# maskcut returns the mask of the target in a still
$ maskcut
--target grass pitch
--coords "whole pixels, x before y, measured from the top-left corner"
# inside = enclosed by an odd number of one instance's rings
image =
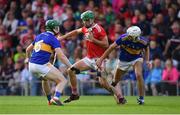
[[[128,101],[129,102],[125,105],[117,105],[114,100],[112,96],[82,96],[81,95],[80,100],[67,104],[64,105],[66,106],[48,106],[46,101],[46,97],[44,96],[33,96],[35,97],[29,96],[28,97],[22,96],[0,96],[0,114],[122,114],[152,114],[156,113],[157,114],[180,114],[180,96],[176,97],[165,97],[167,96],[159,97],[145,97],[145,105],[141,106],[137,105],[136,98],[138,97],[126,97]],[[67,97],[63,97],[63,99],[61,100],[63,100]]]

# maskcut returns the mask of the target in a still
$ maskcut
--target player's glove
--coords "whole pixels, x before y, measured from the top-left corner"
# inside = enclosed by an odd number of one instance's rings
[[[80,70],[74,67],[71,67],[71,70],[75,72],[77,74],[81,73],[80,72]]]

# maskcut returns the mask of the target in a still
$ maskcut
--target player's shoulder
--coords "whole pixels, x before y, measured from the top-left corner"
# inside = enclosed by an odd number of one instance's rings
[[[149,39],[147,37],[141,36],[140,35],[139,40],[142,44],[147,45],[149,41]]]
[[[123,41],[127,39],[128,39],[128,35],[126,33],[121,35],[120,34],[119,39],[121,39]]]
[[[55,40],[57,40],[57,39],[54,35],[53,33],[48,32],[44,32],[40,34],[43,35],[40,37],[44,37],[42,38],[48,42],[51,42]]]
[[[96,23],[92,28],[96,29],[98,32],[103,32],[101,31],[105,32],[104,28],[100,25]]]
[[[84,26],[81,28],[77,29],[77,31],[82,31],[82,33],[87,33],[88,31],[88,29]]]

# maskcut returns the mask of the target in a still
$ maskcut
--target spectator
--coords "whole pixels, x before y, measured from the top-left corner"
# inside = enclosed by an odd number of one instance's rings
[[[23,95],[28,96],[30,93],[30,89],[29,91],[31,81],[33,76],[32,75],[29,71],[28,68],[28,62],[25,62],[24,67],[20,74],[21,74],[20,77],[21,75],[21,80],[20,81],[22,86],[23,94]]]
[[[88,5],[86,8],[86,10],[91,10],[92,12],[95,6],[95,4],[93,0],[89,0]]]
[[[173,66],[173,62],[172,59],[167,59],[165,63],[165,69],[163,70],[162,79],[163,82],[162,87],[163,94],[168,95],[176,95],[176,85],[179,78],[179,73],[177,69]]]
[[[8,87],[10,96],[11,95],[21,95],[21,89],[20,85],[21,77],[20,72],[21,74],[21,63],[16,63],[14,66],[14,68],[13,77],[10,79],[9,80]]]
[[[163,55],[171,54],[172,56],[172,53],[176,52],[177,53],[173,55],[180,54],[178,53],[179,51],[178,47],[180,47],[180,27],[179,22],[175,21],[177,22],[174,22],[172,26],[171,26],[173,33],[172,37],[167,41],[164,52],[163,51]],[[176,59],[179,60],[180,60],[179,58]],[[175,56],[177,57],[179,56]]]
[[[139,22],[136,24],[141,28],[142,32],[143,37],[144,36],[148,36],[150,33],[151,32],[150,28],[150,24],[147,20],[146,22],[146,16],[144,14],[140,14],[139,17]]]
[[[176,14],[176,10],[172,7],[169,7],[168,10],[168,14],[166,18],[166,20],[165,20],[167,25],[170,26],[174,23],[173,22],[177,20]]]
[[[4,61],[7,61],[3,63],[2,70],[2,79],[4,82],[2,85],[5,90],[6,90],[7,94],[11,94],[10,93],[8,85],[10,81],[11,78],[12,80],[13,76],[14,68],[14,64],[12,58],[10,57],[8,58],[6,58],[8,59]]]
[[[108,5],[107,8],[105,15],[106,23],[108,25],[112,24],[115,19],[115,15],[112,9],[112,6],[110,5]]]
[[[10,43],[9,39],[9,35],[6,33],[5,29],[6,30],[4,26],[2,25],[0,25],[0,52],[2,52],[3,48],[3,47],[7,47],[5,46],[3,46],[3,44],[5,41],[9,41]]]
[[[22,15],[22,19],[19,19],[18,22],[18,26],[17,31],[19,35],[20,33],[20,35],[27,32],[27,28],[28,29],[26,20],[28,17],[28,11],[27,10],[23,10],[21,13]]]
[[[163,47],[164,46],[167,40],[171,35],[170,31],[171,33],[170,29],[166,23],[165,25],[164,19],[162,14],[157,14],[155,21],[156,24],[154,24],[158,27],[159,35],[162,36],[163,40],[162,38]]]
[[[0,16],[4,16],[5,14],[5,10],[7,7],[7,1],[3,0],[1,0],[0,3]]]
[[[24,54],[22,46],[18,45],[16,48],[17,53],[15,53],[13,59],[14,57],[14,62],[17,63],[19,61],[24,61],[25,57],[25,52]]]
[[[161,59],[163,59],[162,52],[161,48],[157,46],[157,42],[152,40],[151,42],[150,40],[150,60],[154,60],[152,59],[159,57]]]
[[[39,16],[38,14],[36,19],[33,19],[35,24],[34,25],[35,34],[42,33],[40,32],[45,32],[45,21],[46,17],[44,20],[44,13],[40,13]],[[48,17],[46,18],[50,18],[50,19],[52,18]],[[35,16],[34,15],[34,17],[35,17]]]
[[[80,20],[80,16],[82,12],[83,13],[85,11],[85,7],[86,7],[84,3],[85,2],[80,2],[78,6],[78,10],[75,12],[74,16],[76,20]]]
[[[113,5],[109,4],[108,0],[101,0],[100,7],[100,11],[104,14],[105,14],[109,11],[107,11],[107,7],[109,7],[110,6],[112,10],[112,6]]]
[[[149,90],[149,88],[151,89],[152,93],[153,96],[157,96],[160,92],[160,88],[162,76],[161,60],[162,59],[156,58],[155,58],[153,62],[153,67],[152,67],[146,80],[146,90],[150,91]]]
[[[9,44],[7,39],[4,39],[2,43],[2,49],[0,51],[0,58],[3,63],[5,62],[6,62],[7,58],[8,57],[12,57],[13,55],[12,48],[11,50],[10,44]],[[3,64],[3,65],[4,65],[5,64]]]
[[[35,36],[34,31],[32,27],[30,27],[29,29],[28,27],[28,32],[24,34],[21,35],[20,40],[20,45],[23,46],[23,49],[27,48],[28,45],[34,40],[36,35]]]
[[[140,12],[137,8],[134,12],[134,17],[133,15],[131,22],[133,23],[131,24],[135,24],[133,25],[137,24],[139,21]]]
[[[114,24],[110,29],[109,27],[109,39],[112,44],[120,35],[124,33],[124,28],[123,30],[124,26],[123,28],[122,24],[120,24],[120,22],[116,20]]]
[[[7,13],[6,14],[6,15],[3,21],[3,24],[6,29],[7,30],[9,35],[12,36],[14,36],[17,28],[18,20],[14,18],[16,17],[14,16],[13,12],[9,12]]]
[[[46,14],[47,12],[48,7],[47,4],[43,1],[45,0],[34,0],[32,3],[32,12],[35,13],[36,13],[36,12],[38,8],[38,7],[42,7],[42,9]]]
[[[146,14],[147,20],[151,22],[154,16],[153,7],[151,3],[147,3],[146,7],[147,11]]]

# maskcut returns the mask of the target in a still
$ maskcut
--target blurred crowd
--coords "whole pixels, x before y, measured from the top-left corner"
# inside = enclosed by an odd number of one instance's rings
[[[21,91],[23,90],[23,94],[38,95],[40,85],[35,82],[39,80],[28,72],[28,67],[27,63],[24,63],[26,47],[33,41],[37,34],[45,31],[45,21],[49,19],[55,19],[60,22],[60,33],[63,35],[75,29],[82,27],[82,23],[80,19],[80,14],[87,10],[92,10],[95,15],[95,22],[103,26],[107,33],[110,44],[116,40],[118,36],[126,32],[127,28],[133,25],[136,25],[140,27],[142,31],[142,35],[149,39],[150,53],[150,59],[153,65],[152,68],[147,68],[144,64],[144,76],[147,94],[152,95],[175,95],[178,87],[177,81],[180,79],[179,75],[180,65],[180,0],[0,0],[0,94],[10,95],[14,95],[16,94],[21,95]],[[73,36],[72,40],[68,41],[61,41],[61,45],[65,53],[72,63],[77,61],[86,55],[86,47],[83,43],[83,34],[78,36]],[[94,79],[92,71],[79,74],[77,78],[81,81],[89,81]],[[108,66],[113,64],[117,60],[118,50],[111,55],[107,61],[107,71],[114,71],[112,69],[108,70]],[[124,79],[125,82],[129,78],[134,84],[135,77],[133,72],[129,72]],[[56,66],[62,71],[65,71],[65,66],[60,62],[56,62]],[[27,92],[27,88],[31,89],[31,91]],[[110,72],[111,75],[114,72]]]

